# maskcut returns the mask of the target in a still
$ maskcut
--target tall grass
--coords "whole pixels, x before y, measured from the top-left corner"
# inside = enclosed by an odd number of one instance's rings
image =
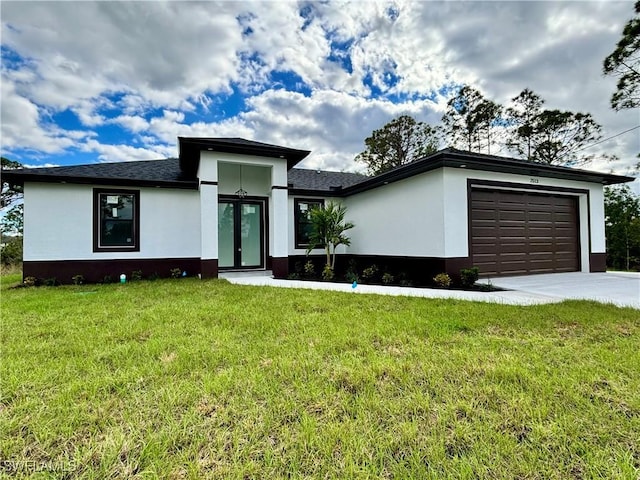
[[[9,289],[3,278],[2,325],[0,472],[30,476],[38,472],[58,478],[506,478],[549,479],[602,478],[637,479],[640,473],[640,321],[637,311],[584,302],[528,307],[230,285],[224,281],[172,280],[109,285]]]

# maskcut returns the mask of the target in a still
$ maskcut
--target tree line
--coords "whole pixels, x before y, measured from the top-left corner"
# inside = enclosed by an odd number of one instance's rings
[[[436,152],[441,144],[469,152],[508,155],[534,162],[552,165],[577,166],[587,164],[594,156],[585,151],[586,146],[601,139],[601,127],[589,113],[575,112],[544,108],[545,100],[527,87],[506,107],[486,98],[479,90],[464,84],[448,102],[446,110],[441,119],[441,125],[433,126],[407,115],[397,117],[365,139],[366,149],[356,157],[356,161],[366,164],[369,175],[376,175]]]

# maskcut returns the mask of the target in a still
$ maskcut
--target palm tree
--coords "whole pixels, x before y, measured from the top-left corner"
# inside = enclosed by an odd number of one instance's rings
[[[336,257],[335,252],[337,246],[342,245],[350,246],[350,239],[343,233],[355,226],[352,222],[345,222],[346,207],[344,205],[335,203],[330,201],[323,207],[315,207],[310,211],[311,227],[311,233],[309,239],[309,245],[307,249],[307,255],[315,248],[324,247],[326,254],[326,266],[333,271],[335,266],[335,261]]]

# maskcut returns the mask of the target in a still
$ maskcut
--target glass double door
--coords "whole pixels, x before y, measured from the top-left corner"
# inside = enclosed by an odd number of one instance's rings
[[[219,267],[235,269],[252,268],[264,268],[264,202],[260,200],[234,199],[221,199],[218,203],[218,249]]]

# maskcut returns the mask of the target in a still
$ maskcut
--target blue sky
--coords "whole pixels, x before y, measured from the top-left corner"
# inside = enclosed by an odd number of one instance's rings
[[[633,11],[633,2],[356,2],[350,3],[316,2],[1,2],[2,27],[2,155],[31,166],[57,165],[176,157],[176,136],[241,137],[313,151],[302,167],[355,171],[363,168],[352,160],[364,147],[364,138],[393,118],[404,113],[436,126],[456,86],[468,83],[503,105],[527,86],[543,97],[548,107],[591,113],[602,126],[604,138],[640,124],[638,111],[613,112],[608,105],[616,80],[601,76],[602,59],[612,51]],[[626,174],[640,148],[638,130],[595,146],[592,153],[616,154],[620,160],[608,163],[597,159],[588,168]]]

